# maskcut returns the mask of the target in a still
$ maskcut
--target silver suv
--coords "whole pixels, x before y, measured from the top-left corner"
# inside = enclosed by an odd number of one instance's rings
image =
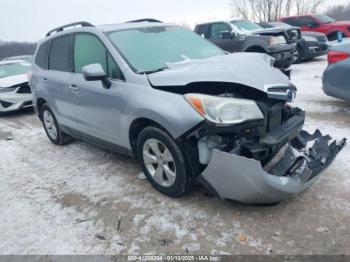
[[[189,190],[193,184],[200,183],[223,199],[231,199],[247,203],[275,203],[302,191],[316,180],[321,172],[329,165],[345,144],[345,139],[338,143],[317,131],[311,135],[302,130],[306,114],[302,111],[287,104],[295,98],[296,90],[287,77],[273,66],[273,59],[265,54],[249,53],[228,54],[193,32],[177,26],[156,21],[139,20],[134,22],[96,27],[84,21],[57,28],[49,32],[44,40],[39,43],[35,56],[30,83],[33,92],[35,109],[43,124],[49,138],[55,145],[63,145],[75,139],[84,140],[111,150],[136,156],[148,180],[157,190],[171,197],[178,197]],[[310,150],[305,150],[312,140]]]

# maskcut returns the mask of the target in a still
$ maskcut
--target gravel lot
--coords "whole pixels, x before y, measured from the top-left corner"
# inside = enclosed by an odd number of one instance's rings
[[[0,118],[0,254],[204,254],[350,254],[350,146],[346,147],[322,178],[301,195],[275,206],[259,207],[226,202],[206,196],[203,189],[199,186],[186,196],[179,199],[170,199],[153,190],[147,181],[138,179],[140,169],[135,160],[79,142],[63,147],[54,146],[47,139],[41,124],[32,111],[26,111]],[[317,127],[336,138],[350,137],[350,104],[324,95],[321,88],[321,77],[326,64],[325,57],[293,67],[293,82],[300,88],[296,104],[308,112],[306,128],[311,131]]]

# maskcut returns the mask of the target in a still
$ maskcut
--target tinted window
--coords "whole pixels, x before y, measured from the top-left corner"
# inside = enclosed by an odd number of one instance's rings
[[[120,79],[122,78],[120,70],[116,63],[100,40],[95,36],[91,34],[78,34],[75,36],[74,53],[74,64],[76,73],[82,73],[82,69],[84,66],[97,63],[101,65],[110,78]]]
[[[72,72],[73,66],[72,67],[71,51],[72,37],[68,35],[68,36],[59,37],[59,38],[53,40],[52,43],[49,60],[49,69],[52,70],[67,72]]]
[[[284,18],[283,21],[284,22],[292,26],[298,27],[300,26],[298,21],[294,18]]]
[[[51,41],[48,41],[41,44],[39,48],[35,59],[35,63],[41,68],[44,69],[48,69],[48,57],[50,49],[51,43]]]
[[[206,25],[202,25],[198,26],[197,30],[196,30],[198,34],[202,36],[202,37],[209,38],[210,38],[210,34],[209,29],[210,26],[208,24]]]
[[[212,24],[211,28],[211,32],[210,34],[211,38],[221,38],[221,34],[224,32],[229,32],[231,31],[231,27],[225,23],[214,23],[216,24]]]
[[[304,26],[309,27],[310,25],[315,23],[316,22],[313,18],[309,17],[301,17],[299,20],[300,26]]]

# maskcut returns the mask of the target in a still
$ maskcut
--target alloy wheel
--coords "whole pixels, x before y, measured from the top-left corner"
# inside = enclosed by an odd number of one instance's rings
[[[176,177],[176,166],[175,161],[171,153],[167,147],[163,143],[156,139],[149,139],[144,143],[143,150],[143,160],[147,170],[155,182],[164,187],[171,187],[175,183]]]
[[[57,129],[56,124],[52,115],[49,111],[46,110],[43,115],[43,120],[45,128],[47,132],[51,139],[56,140],[57,138]]]

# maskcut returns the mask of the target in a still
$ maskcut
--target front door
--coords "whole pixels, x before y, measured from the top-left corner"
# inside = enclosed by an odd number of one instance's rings
[[[118,136],[120,129],[121,112],[124,107],[124,99],[122,99],[122,91],[126,88],[121,71],[108,51],[96,35],[88,33],[79,33],[75,35],[74,48],[74,72],[71,83],[73,89],[72,94],[75,98],[75,105],[76,129],[80,131],[82,135],[86,135],[91,138],[96,138],[103,141],[119,145]],[[86,81],[82,74],[82,68],[87,65],[96,63],[100,64],[104,69],[113,84],[109,89],[105,89],[101,81]]]

